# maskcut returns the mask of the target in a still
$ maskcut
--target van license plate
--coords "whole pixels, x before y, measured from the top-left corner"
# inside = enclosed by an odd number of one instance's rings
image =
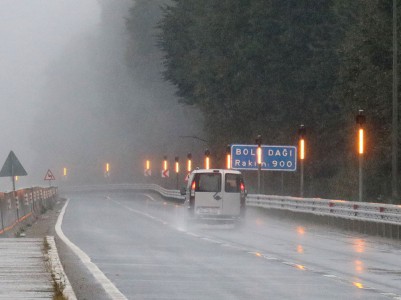
[[[197,210],[199,214],[205,214],[214,215],[218,215],[220,211],[219,208],[215,207],[199,207],[198,210]]]

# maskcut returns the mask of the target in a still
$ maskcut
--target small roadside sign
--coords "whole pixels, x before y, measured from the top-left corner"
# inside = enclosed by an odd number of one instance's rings
[[[144,176],[146,177],[150,177],[151,175],[151,169],[144,169]]]
[[[164,178],[168,178],[169,176],[169,170],[162,170],[161,173],[161,177]]]
[[[25,176],[28,174],[27,173],[22,165],[12,150],[10,152],[1,170],[0,171],[0,177],[12,177],[13,191],[15,191],[15,182],[16,176]]]
[[[44,180],[49,180],[47,181],[55,180],[55,177],[49,168],[44,178]]]

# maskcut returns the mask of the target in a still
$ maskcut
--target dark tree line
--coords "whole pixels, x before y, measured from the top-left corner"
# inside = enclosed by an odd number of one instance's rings
[[[230,143],[253,143],[257,133],[262,135],[264,144],[293,145],[298,142],[297,129],[301,123],[307,127],[306,196],[357,198],[357,176],[356,131],[355,116],[360,108],[364,109],[367,117],[366,192],[369,200],[386,199],[390,196],[391,168],[391,149],[392,33],[392,0],[313,0],[309,1],[291,0],[184,0],[158,1],[138,1],[143,6],[163,5],[163,15],[159,23],[159,46],[164,52],[164,78],[174,84],[181,102],[196,107],[203,114],[205,131],[217,159],[223,161],[224,147]],[[279,192],[279,182],[285,182],[287,193],[297,194],[298,174],[285,174],[284,178],[278,173],[266,175],[269,192]]]

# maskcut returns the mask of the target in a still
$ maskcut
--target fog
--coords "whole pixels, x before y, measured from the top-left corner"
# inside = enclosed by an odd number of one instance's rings
[[[4,162],[10,150],[13,150],[29,174],[17,182],[17,187],[48,184],[43,179],[48,168],[56,175],[56,185],[71,183],[131,182],[143,180],[143,162],[145,158],[151,159],[154,175],[158,175],[159,165],[163,155],[168,155],[172,162],[177,154],[183,159],[188,151],[201,153],[206,144],[195,139],[184,139],[179,136],[201,135],[201,120],[196,110],[178,104],[173,87],[163,81],[160,74],[162,67],[160,58],[141,72],[142,77],[129,69],[126,58],[128,38],[125,22],[129,9],[134,3],[130,0],[84,0],[47,1],[0,0],[2,7],[0,12],[1,66],[0,95],[2,103],[1,118],[6,125],[1,132],[0,163]],[[11,188],[10,178],[0,178],[2,190]],[[110,177],[104,177],[104,167],[107,161],[110,165]],[[62,176],[63,167],[68,169],[67,177]]]
[[[94,0],[81,1],[77,0],[56,1],[34,0],[27,1],[21,0],[0,0],[1,7],[0,14],[0,98],[1,104],[0,117],[4,126],[0,133],[0,164],[4,162],[10,150],[14,151],[28,173],[32,173],[35,163],[35,158],[31,144],[32,128],[35,116],[40,111],[42,89],[46,80],[45,72],[51,62],[55,60],[62,50],[70,41],[75,36],[84,32],[92,31],[99,22],[100,12],[98,3]],[[1,189],[10,189],[10,178],[1,178]],[[30,176],[21,179],[22,184],[32,184],[38,180]],[[79,4],[80,9],[76,9]]]

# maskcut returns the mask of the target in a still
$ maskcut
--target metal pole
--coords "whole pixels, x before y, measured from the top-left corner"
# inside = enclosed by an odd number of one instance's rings
[[[363,156],[361,153],[359,156],[359,202],[362,202],[363,200]]]
[[[392,111],[392,203],[394,203],[398,197],[398,81],[397,58],[398,53],[397,28],[397,1],[393,0],[393,79],[392,102],[393,106]]]
[[[178,191],[179,187],[179,175],[177,171],[176,176],[176,188]]]
[[[301,159],[300,164],[300,197],[303,198],[304,196],[304,161],[305,160]]]

